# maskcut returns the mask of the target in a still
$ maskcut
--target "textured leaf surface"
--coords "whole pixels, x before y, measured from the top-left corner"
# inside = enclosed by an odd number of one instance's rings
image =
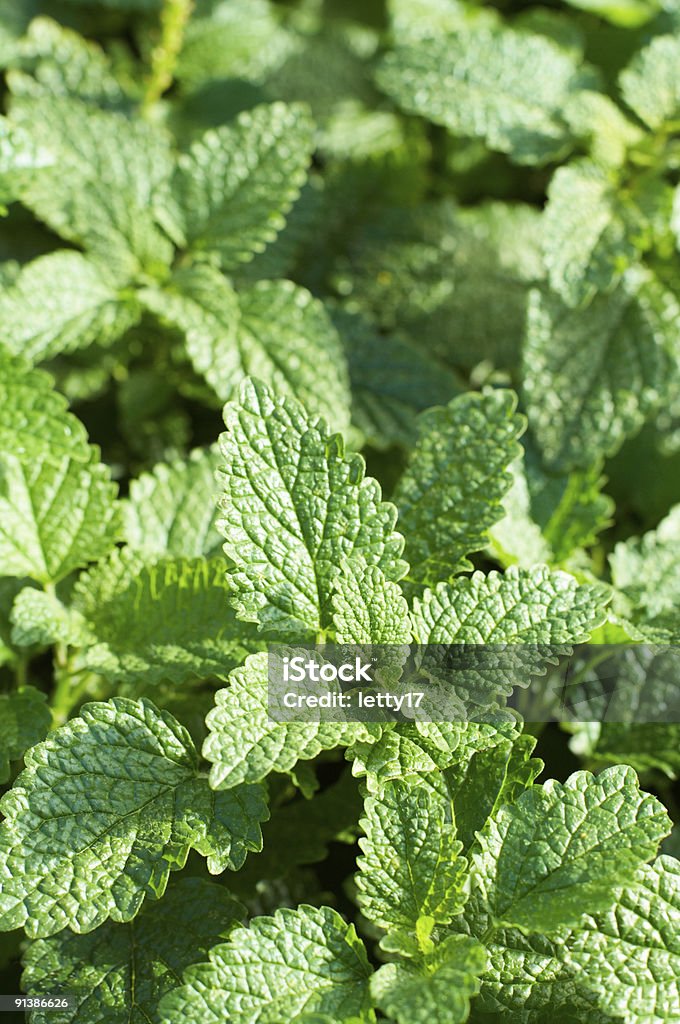
[[[529,421],[548,463],[558,468],[585,466],[618,449],[626,437],[634,433],[664,396],[673,365],[676,340],[675,326],[680,320],[680,310],[674,298],[651,279],[626,283],[609,296],[598,296],[586,310],[570,310],[555,297],[534,292],[530,306],[524,356],[524,391]]]
[[[326,627],[330,621],[332,585],[339,563],[352,556],[362,556],[368,565],[377,565],[389,581],[399,580],[406,568],[400,557],[403,540],[394,530],[396,509],[381,500],[380,488],[373,479],[364,477],[364,463],[359,455],[346,456],[340,436],[330,436],[323,420],[309,417],[297,402],[276,397],[262,384],[250,380],[241,387],[239,403],[226,406],[225,417],[228,432],[222,436],[221,449],[226,464],[219,527],[226,539],[224,550],[236,567],[231,575],[235,593],[232,601],[240,617],[274,629],[291,631],[297,641]]]
[[[665,122],[677,120],[680,115],[680,87],[677,77],[677,65],[680,58],[680,42],[676,36],[662,35],[655,38],[637,54],[629,66],[621,73],[619,82],[625,103],[652,129],[659,129]]]
[[[386,725],[378,737],[372,737],[367,741],[358,739],[347,752],[347,757],[353,761],[352,771],[357,777],[364,778],[368,793],[380,793],[386,782],[437,771],[449,766],[456,757],[462,729],[461,723],[446,722],[442,723],[398,723]]]
[[[91,669],[131,687],[158,683],[165,679],[177,683],[196,677],[204,678],[227,673],[257,644],[252,632],[237,622],[229,607],[225,561],[219,557],[208,559],[168,558],[146,565],[142,556],[123,551],[114,553],[111,558],[80,578],[75,589],[74,607],[83,617],[92,635],[91,645],[82,654],[84,663]]]
[[[0,695],[0,785],[6,783],[10,777],[10,762],[20,759],[28,749],[44,738],[51,723],[51,714],[47,706],[45,694],[33,687],[27,686],[10,693]]]
[[[384,964],[371,979],[371,993],[380,1009],[394,1017],[398,1024],[461,1024],[468,1019],[471,999],[479,992],[479,976],[485,968],[486,956],[483,946],[464,936],[451,936],[438,946],[436,952],[420,970],[401,964]]]
[[[231,673],[229,687],[218,691],[215,706],[206,719],[210,733],[204,744],[203,755],[212,765],[210,783],[215,789],[224,789],[246,782],[261,781],[272,771],[289,771],[298,761],[313,758],[322,750],[350,744],[354,739],[370,737],[378,729],[358,723],[337,723],[332,721],[283,723],[270,719],[268,712],[268,655],[261,653],[249,657],[244,665]]]
[[[139,314],[135,298],[122,296],[100,268],[77,252],[58,251],[39,258],[25,267],[13,287],[0,294],[0,344],[33,362],[50,358],[60,353],[86,347],[94,342],[105,345],[113,342],[137,321]]]
[[[418,441],[408,466],[398,485],[394,499],[399,509],[399,522],[406,538],[406,556],[411,566],[410,578],[420,583],[437,582],[471,566],[465,555],[484,547],[488,527],[502,515],[500,502],[512,483],[508,468],[520,450],[516,438],[522,427],[522,420],[515,415],[516,399],[509,391],[493,391],[482,395],[468,394],[454,399],[447,407],[430,410],[421,416]]]
[[[408,606],[397,584],[386,581],[384,574],[377,566],[367,566],[350,561],[336,580],[335,593],[332,600],[334,612],[333,619],[336,641],[342,644],[408,644],[411,639],[411,626]]]
[[[281,910],[273,917],[256,918],[248,929],[238,929],[232,935],[229,943],[212,949],[209,963],[190,969],[185,976],[185,985],[162,1002],[161,1020],[166,1024],[188,1019],[200,1019],[203,1024],[223,1024],[226,1014],[233,1024],[253,1024],[260,1021],[297,1020],[315,1012],[344,1020],[354,1014],[359,1024],[366,1024],[370,1020],[367,993],[370,970],[363,944],[357,937],[353,926],[348,926],[334,909],[303,906],[296,910]]]
[[[124,535],[130,548],[158,557],[169,555],[190,557],[209,556],[219,553],[221,541],[215,526],[217,485],[216,473],[221,461],[216,449],[196,449],[184,460],[157,464],[150,473],[144,473],[130,483],[129,499],[123,503]]]
[[[25,460],[43,457],[49,454],[57,458],[68,456],[81,462],[89,462],[90,456],[85,428],[76,417],[66,411],[66,399],[53,389],[53,379],[42,371],[29,369],[24,360],[11,355],[0,348],[0,450],[19,456]]]
[[[6,819],[0,827],[0,929],[5,930],[25,926],[29,937],[46,937],[68,927],[79,933],[88,933],[107,920],[126,922],[136,916],[145,897],[161,898],[171,871],[182,867],[191,848],[206,856],[212,873],[241,866],[249,849],[257,849],[261,843],[259,823],[268,815],[260,787],[246,787],[216,796],[198,772],[198,756],[188,733],[167,712],[160,712],[149,702],[118,698],[110,702],[86,705],[79,716],[55,732],[47,741],[31,749],[25,759],[26,767],[0,805]]]
[[[489,147],[509,154],[519,163],[540,163],[558,155],[569,144],[569,133],[560,112],[568,96],[579,87],[579,73],[568,52],[562,50],[549,39],[531,33],[481,26],[448,36],[443,35],[399,48],[385,59],[378,73],[378,84],[405,109],[445,126],[457,134],[485,139]],[[525,76],[528,65],[537,73],[531,81]]]
[[[11,610],[10,619],[12,626],[11,635],[12,643],[18,646],[47,645],[55,643],[80,646],[91,639],[87,626],[80,614],[62,603],[55,593],[36,589],[32,586],[26,586],[18,593]]]
[[[608,292],[635,258],[636,250],[626,236],[626,228],[617,199],[617,182],[593,162],[581,161],[557,169],[550,183],[543,225],[544,257],[552,289],[571,307],[579,306],[593,299],[598,292]]]
[[[671,827],[664,807],[656,798],[640,792],[634,770],[616,766],[595,777],[586,772],[577,772],[563,784],[551,780],[543,786],[529,788],[513,806],[501,809],[480,840],[480,852],[475,855],[475,880],[489,905],[491,915],[497,923],[549,933],[562,926],[577,924],[584,913],[605,909],[613,902],[617,887],[631,881],[640,867],[654,856],[661,840]]]
[[[158,1024],[158,1005],[162,997],[176,988],[186,968],[205,959],[214,945],[227,938],[234,925],[242,918],[243,910],[225,888],[199,878],[183,878],[169,887],[161,902],[146,905],[138,917],[127,924],[107,924],[84,936],[66,930],[53,937],[33,942],[24,957],[23,985],[28,993],[69,992],[75,1003],[68,1011],[33,1011],[34,1024],[116,1024],[123,1019],[132,1024]]]
[[[461,856],[462,844],[456,840],[455,826],[450,819],[445,802],[436,794],[414,781],[394,781],[386,784],[379,797],[368,797],[361,825],[367,836],[359,841],[363,855],[357,862],[360,870],[356,878],[359,906],[368,920],[386,931],[390,950],[405,950],[414,945],[421,920],[427,918],[428,930],[447,923],[462,909],[466,899],[463,889],[467,863]]]
[[[610,558],[612,580],[620,595],[615,598],[614,606],[624,619],[630,618],[639,630],[658,625],[675,636],[680,636],[680,630],[675,624],[677,609],[680,604],[680,576],[678,572],[677,550],[680,539],[680,506],[675,506],[655,529],[638,538],[633,538],[617,544]]]
[[[5,575],[29,576],[43,583],[54,583],[91,561],[103,556],[112,548],[120,533],[120,515],[116,499],[117,487],[111,480],[109,468],[99,461],[99,451],[91,447],[89,463],[85,465],[66,456],[58,459],[45,456],[25,462],[11,456],[0,455],[0,559]]]
[[[304,181],[313,146],[313,127],[304,106],[276,103],[241,113],[234,124],[209,131],[180,159],[173,187],[182,214],[183,231],[189,248],[196,252],[216,252],[223,268],[228,269],[262,251],[285,225],[285,217],[297,197]]]
[[[320,301],[313,298],[310,293],[288,281],[263,281],[236,294],[228,281],[214,267],[200,266],[176,274],[172,291],[147,291],[142,294],[146,305],[185,334],[187,351],[197,372],[203,375],[221,400],[233,398],[238,386],[245,376],[253,374],[284,394],[296,397],[314,412],[324,411],[332,425],[343,430],[349,423],[349,384],[345,357],[337,334]]]
[[[586,642],[591,630],[603,620],[604,597],[602,588],[594,585],[578,585],[575,579],[564,572],[551,572],[542,566],[528,571],[512,567],[503,574],[492,572],[486,576],[478,572],[471,577],[440,585],[415,601],[413,617],[415,634],[420,643],[440,644],[453,643],[547,643],[554,644]]]

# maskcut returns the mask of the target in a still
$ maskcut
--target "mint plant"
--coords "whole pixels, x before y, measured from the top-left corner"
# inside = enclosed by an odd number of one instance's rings
[[[680,20],[673,0],[480,5],[449,0],[290,4],[256,0],[124,0],[0,3],[0,55],[5,93],[0,125],[0,896],[0,994],[12,994],[18,1020],[56,1024],[223,1024],[458,1024],[467,1021],[680,1023],[679,725],[675,718],[680,630],[678,163]],[[268,669],[277,645],[393,649],[392,673],[409,644],[516,651],[522,687],[518,709],[482,705],[475,716],[272,716]],[[599,646],[576,654],[570,688],[598,713],[553,720],[558,654],[590,642]],[[602,664],[616,677],[613,696],[597,674]]]

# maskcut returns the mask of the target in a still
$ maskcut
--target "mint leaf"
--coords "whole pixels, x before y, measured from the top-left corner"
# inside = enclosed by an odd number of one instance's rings
[[[204,376],[220,399],[227,400],[233,397],[239,383],[249,374],[255,374],[280,392],[299,398],[313,411],[328,410],[330,422],[342,429],[348,425],[350,400],[346,364],[339,339],[321,303],[305,290],[288,281],[262,282],[236,293],[228,280],[211,266],[198,266],[175,274],[171,290],[144,291],[141,296],[147,307],[185,334],[187,351],[196,371]],[[325,358],[319,362],[310,356],[316,346],[325,348]],[[332,385],[336,399],[330,411],[324,397]]]
[[[51,723],[51,715],[46,703],[46,695],[33,687],[27,686],[10,693],[0,695],[0,786],[10,779],[10,762],[19,760],[27,750],[44,738]]]
[[[341,644],[408,644],[411,639],[411,627],[408,606],[397,584],[386,581],[384,574],[378,566],[367,566],[350,561],[343,573],[336,578],[334,595],[332,601],[334,611],[333,619],[336,641]]]
[[[482,946],[465,936],[450,936],[438,947],[423,969],[419,970],[404,964],[387,964],[380,967],[371,980],[371,993],[379,1008],[394,1017],[398,1024],[461,1024],[468,1019],[471,999],[480,991],[478,977],[485,969],[486,955]]]
[[[87,624],[79,613],[63,604],[54,592],[38,590],[31,585],[20,590],[12,606],[10,620],[12,625],[11,636],[12,643],[18,646],[47,645],[59,643],[69,646],[81,646],[91,641]]]
[[[109,553],[120,533],[120,512],[116,501],[117,487],[111,480],[109,467],[99,462],[99,451],[91,446],[88,464],[64,456],[59,459],[43,456],[24,462],[10,455],[0,455],[0,557],[5,575],[28,576],[44,584],[56,583],[74,570]]]
[[[90,634],[90,643],[81,653],[83,665],[129,687],[152,686],[164,680],[180,683],[192,678],[203,678],[227,673],[258,644],[248,627],[238,626],[227,602],[226,564],[222,558],[168,558],[146,565],[142,556],[124,550],[114,552],[111,557],[80,577],[74,588],[73,609],[81,615]]]
[[[304,181],[313,146],[313,127],[304,106],[275,103],[242,113],[232,125],[209,131],[180,157],[173,184],[173,191],[179,205],[182,228],[186,246],[193,252],[217,255],[223,268],[229,269],[263,251],[285,225],[285,217],[297,197]]]
[[[670,35],[661,35],[651,40],[649,44],[637,53],[629,65],[620,75],[619,82],[623,97],[628,106],[652,129],[659,129],[667,122],[676,121],[680,115],[680,91],[675,74],[675,70],[680,53],[680,47],[677,37]]]
[[[620,279],[622,274],[635,260],[636,250],[629,240],[618,193],[618,181],[594,162],[580,161],[557,169],[550,183],[542,230],[545,262],[552,288],[570,308],[581,306],[592,300],[598,292],[609,292]]]
[[[675,506],[662,521],[656,529],[636,538],[617,544],[610,558],[612,581],[619,594],[614,600],[614,608],[625,621],[631,620],[637,629],[643,631],[648,627],[653,631],[657,622],[660,628],[676,633],[675,613],[680,601],[680,584],[677,577],[677,544],[680,537],[680,506]],[[650,631],[650,640],[655,635]]]
[[[675,357],[675,323],[680,322],[680,309],[674,297],[648,275],[629,277],[613,294],[596,298],[586,310],[570,310],[556,297],[536,292],[531,297],[524,354],[524,395],[530,423],[549,466],[558,469],[586,466],[618,450],[625,438],[636,432],[665,396]]]
[[[127,924],[105,924],[93,933],[78,935],[66,929],[53,938],[34,940],[25,954],[23,983],[28,993],[39,995],[47,991],[70,992],[75,1003],[68,1011],[33,1011],[35,1024],[69,1024],[76,1021],[95,1024],[112,1024],[123,1016],[133,1024],[158,1022],[158,1005],[162,997],[177,988],[184,969],[206,958],[211,948],[225,938],[242,917],[243,909],[230,895],[227,889],[199,878],[184,877],[169,887],[161,903],[147,904],[137,918]],[[182,920],[182,929],[175,927],[178,920]]]
[[[221,461],[218,451],[211,449],[195,449],[186,459],[157,464],[151,472],[142,474],[130,483],[129,498],[123,502],[124,536],[130,548],[158,558],[167,555],[191,557],[210,556],[219,553],[221,541],[215,526],[216,514],[217,470]]]
[[[0,803],[5,820],[0,827],[0,877],[4,880],[0,900],[0,930],[25,927],[29,937],[46,937],[69,927],[80,934],[90,932],[108,919],[125,923],[136,916],[145,897],[159,899],[165,890],[170,872],[183,866],[191,848],[206,856],[213,873],[241,866],[249,849],[258,849],[261,839],[259,824],[268,814],[259,787],[246,787],[223,794],[212,794],[198,769],[198,757],[188,733],[169,715],[147,702],[117,698],[109,702],[86,705],[78,716],[25,755],[26,768]]]
[[[427,925],[426,951],[430,933],[434,928],[447,923],[462,910],[466,899],[464,888],[467,861],[461,856],[462,844],[456,840],[456,830],[445,802],[416,782],[393,781],[386,784],[379,797],[368,797],[365,806],[365,816],[360,823],[367,837],[358,841],[363,855],[357,862],[360,870],[356,878],[359,907],[369,920],[387,933],[382,944],[389,951],[409,954],[418,949],[419,930]]]
[[[413,612],[414,632],[419,643],[439,644],[454,643],[500,643],[557,644],[585,642],[593,628],[603,621],[604,589],[595,585],[578,585],[574,578],[563,572],[551,572],[542,566],[528,571],[512,567],[503,574],[492,572],[486,576],[478,572],[467,578],[426,591],[421,599],[415,599]]]
[[[418,114],[446,127],[456,134],[484,139],[490,148],[507,153],[519,164],[543,163],[560,155],[570,146],[569,131],[560,114],[568,97],[586,82],[568,53],[543,36],[502,27],[482,26],[469,25],[455,35],[439,35],[409,46],[399,47],[385,59],[378,72],[378,85],[408,112]],[[530,84],[524,72],[529,65],[537,75]]]
[[[468,394],[455,398],[446,408],[436,408],[423,414],[419,422],[419,441],[394,495],[406,541],[406,555],[411,565],[410,578],[419,583],[432,583],[472,567],[465,555],[484,547],[487,528],[502,515],[500,502],[512,483],[507,469],[520,450],[515,440],[522,427],[522,420],[515,415],[516,399],[510,391],[493,391],[482,395]]]
[[[224,462],[224,495],[219,504],[222,517],[217,525],[227,540],[223,549],[236,566],[231,575],[234,591],[233,603],[239,617],[281,632],[291,632],[296,639],[318,633],[330,624],[333,583],[339,562],[354,556],[362,556],[368,565],[377,565],[389,581],[399,580],[406,568],[400,557],[403,540],[394,530],[396,509],[383,501],[376,481],[364,477],[364,463],[359,455],[345,455],[341,437],[329,434],[323,420],[310,417],[296,401],[274,396],[264,384],[247,380],[241,387],[239,402],[228,405],[225,411],[226,434],[222,435],[221,446]]]
[[[302,906],[296,910],[280,910],[274,916],[255,919],[249,928],[237,929],[226,944],[215,947],[210,953],[210,962],[186,971],[184,986],[164,999],[161,1008],[161,1021],[166,1024],[199,1016],[204,1024],[222,1024],[227,1013],[232,1024],[251,1024],[265,1020],[303,1020],[314,1013],[327,1014],[334,1020],[355,1016],[358,1024],[367,1024],[373,1018],[368,1008],[368,982],[370,970],[363,944],[357,937],[353,926],[347,925],[336,911],[327,907]]]
[[[57,459],[66,456],[81,462],[88,462],[91,456],[85,429],[80,421],[67,411],[67,400],[53,389],[53,378],[43,371],[30,369],[23,359],[11,355],[0,347],[0,450],[19,456],[25,460],[50,456]]]
[[[94,342],[105,345],[113,343],[139,320],[138,304],[132,295],[121,293],[102,268],[75,251],[54,251],[30,263],[20,273],[14,285],[0,296],[0,344],[34,362],[50,358],[60,353],[86,347]]]
[[[662,804],[654,797],[640,792],[636,775],[631,768],[613,767],[594,777],[585,771],[574,774],[563,784],[552,781],[525,791],[514,806],[502,808],[487,826],[479,842],[479,852],[474,855],[474,880],[483,894],[496,924],[549,933],[562,926],[576,925],[585,913],[606,909],[613,901],[617,887],[633,880],[638,869],[655,855],[659,843],[669,830],[669,820]]]
[[[210,785],[217,790],[227,789],[245,782],[261,781],[272,771],[282,772],[291,770],[299,760],[308,760],[323,750],[349,744],[355,739],[367,738],[378,733],[378,726],[352,722],[347,723],[328,721],[281,723],[270,718],[268,703],[268,658],[274,656],[261,653],[250,656],[242,667],[234,670],[230,675],[229,686],[216,694],[215,707],[206,718],[209,733],[203,748],[203,755],[211,764]]]

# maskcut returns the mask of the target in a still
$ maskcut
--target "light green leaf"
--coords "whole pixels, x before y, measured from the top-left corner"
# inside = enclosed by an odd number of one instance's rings
[[[468,862],[461,856],[462,844],[456,840],[456,830],[445,800],[413,779],[387,782],[379,797],[368,797],[365,806],[365,816],[360,823],[366,835],[359,843],[363,855],[356,860],[360,871],[355,878],[360,909],[369,920],[387,933],[383,941],[384,948],[409,955],[427,952],[432,943],[429,935],[435,927],[446,924],[461,911],[465,902],[464,881]],[[419,935],[424,919],[427,923],[427,937]]]
[[[215,947],[210,954],[210,962],[187,970],[184,987],[162,1000],[161,1019],[164,1024],[201,1018],[202,1024],[223,1024],[227,1016],[231,1024],[254,1024],[261,1021],[294,1021],[298,1014],[326,1013],[334,1020],[356,1015],[358,1024],[367,1024],[373,1018],[369,1010],[368,985],[370,969],[363,944],[357,937],[353,925],[347,925],[336,911],[327,907],[315,908],[303,905],[296,910],[280,910],[272,917],[255,918],[249,928],[234,930],[229,943]]]
[[[616,765],[595,777],[586,772],[575,773],[563,784],[551,780],[541,787],[535,785],[522,794],[516,804],[502,808],[487,826],[474,856],[474,883],[484,896],[496,925],[514,926],[548,934],[561,926],[577,925],[583,914],[608,908],[614,900],[617,887],[632,882],[641,865],[653,858],[661,840],[670,830],[670,821],[663,805],[653,796],[640,792],[634,770]]]
[[[111,344],[139,320],[140,312],[134,294],[120,292],[103,270],[78,252],[62,250],[39,257],[22,270],[13,286],[0,294],[0,344],[33,362],[51,358],[60,353],[87,347],[94,342],[103,345]]]
[[[396,581],[404,574],[405,565],[400,557],[404,540],[394,529],[397,509],[381,500],[380,488],[374,479],[364,477],[364,463],[359,455],[345,455],[341,437],[329,434],[323,419],[310,417],[296,401],[276,396],[263,384],[250,380],[242,384],[239,402],[228,405],[224,413],[228,432],[221,437],[221,449],[225,461],[224,484],[225,493],[220,502],[222,517],[218,525],[226,539],[225,552],[236,565],[231,575],[234,589],[233,603],[240,618],[292,634],[297,642],[328,627],[332,613],[331,600],[334,578],[343,560],[357,555],[381,569],[387,580]]]
[[[627,238],[617,181],[611,171],[606,171],[593,162],[583,160],[558,168],[550,183],[543,221],[543,237],[544,257],[551,287],[569,307],[578,307],[590,302],[598,293],[609,292],[636,258],[636,248]]]
[[[131,688],[134,693],[140,685],[152,686],[164,680],[180,683],[192,678],[226,674],[252,650],[259,646],[252,630],[237,623],[229,607],[225,561],[221,558],[169,558],[147,565],[143,556],[123,549],[79,578],[74,589],[73,608],[83,617],[92,637],[91,645],[80,654],[85,666]]]
[[[18,646],[47,645],[58,643],[69,645],[81,646],[92,640],[86,623],[78,612],[64,605],[53,592],[47,592],[27,586],[19,592],[12,606],[10,618],[12,624],[11,641]]]
[[[650,531],[639,538],[635,537],[617,544],[610,558],[612,581],[619,594],[614,600],[614,608],[624,620],[630,620],[638,629],[643,630],[648,626],[653,629],[656,622],[663,628],[675,629],[675,636],[680,636],[680,630],[674,623],[680,603],[680,578],[677,553],[680,540],[680,505],[673,508],[655,530]]]
[[[28,576],[44,584],[57,583],[74,570],[107,554],[118,539],[121,527],[119,508],[116,501],[117,487],[111,480],[109,468],[99,461],[99,450],[91,446],[88,465],[65,456],[59,459],[42,456],[23,462],[10,455],[0,455],[0,564],[5,575]]]
[[[123,502],[124,536],[130,548],[157,557],[167,555],[191,557],[211,556],[219,552],[221,541],[215,527],[217,486],[216,473],[221,461],[216,449],[195,449],[185,460],[157,464],[151,472],[142,474],[130,482],[129,498]]]
[[[423,967],[417,968],[404,964],[392,963],[381,966],[371,979],[371,994],[380,1009],[394,1017],[398,1024],[463,1024],[468,1018],[471,1000],[479,991],[479,977],[485,969],[486,953],[480,944],[465,936],[458,935],[449,937],[437,947],[436,951]]]
[[[416,638],[421,644],[482,643],[566,644],[585,642],[593,629],[603,621],[606,598],[602,586],[586,584],[580,586],[573,577],[563,572],[550,572],[545,566],[527,570],[510,567],[503,575],[493,571],[486,576],[479,572],[449,584],[441,584],[414,601],[413,621]]]
[[[501,501],[513,481],[507,469],[521,450],[515,439],[523,427],[523,420],[515,415],[516,399],[512,392],[499,390],[481,394],[469,393],[456,398],[444,408],[436,408],[422,414],[419,423],[419,439],[407,468],[397,487],[394,498],[399,510],[399,521],[406,538],[406,554],[411,566],[410,579],[418,583],[430,583],[442,580],[471,567],[466,555],[485,546],[488,527],[502,516]]]
[[[23,987],[28,994],[40,996],[47,992],[68,992],[74,1002],[69,1010],[32,1011],[33,1024],[116,1024],[124,1019],[129,1024],[159,1024],[158,1005],[162,997],[177,988],[185,968],[205,959],[214,945],[225,939],[243,916],[243,910],[224,887],[199,878],[185,877],[170,885],[161,902],[146,905],[138,917],[126,924],[105,924],[92,933],[82,936],[65,929],[59,935],[33,942],[24,956]]]
[[[434,35],[420,42],[398,48],[384,60],[377,75],[378,85],[408,112],[418,114],[445,126],[456,134],[484,139],[490,148],[508,153],[516,162],[523,164],[544,163],[559,156],[570,146],[570,134],[562,115],[562,108],[570,95],[586,84],[586,76],[579,71],[571,56],[546,37],[505,27],[470,26],[453,35]],[[529,79],[525,71],[530,66],[534,72]]]
[[[6,819],[0,827],[0,930],[25,927],[29,937],[46,937],[68,927],[79,933],[88,933],[110,918],[123,923],[136,916],[146,896],[157,900],[164,894],[170,871],[182,868],[192,847],[207,858],[212,873],[242,866],[248,850],[261,848],[260,822],[266,818],[267,810],[260,787],[245,787],[221,794],[211,792],[199,770],[199,759],[188,733],[166,712],[161,712],[148,702],[118,698],[107,703],[89,704],[74,718],[25,756],[26,767],[0,805]]]
[[[624,28],[635,28],[646,23],[654,17],[663,5],[655,0],[565,0],[569,5],[594,14]]]
[[[350,399],[347,367],[339,338],[321,303],[305,290],[288,281],[264,281],[236,293],[227,279],[214,268],[204,265],[176,273],[170,290],[145,290],[140,294],[144,303],[164,321],[181,330],[185,334],[187,351],[196,371],[204,376],[220,399],[231,399],[240,383],[248,374],[256,375],[281,392],[298,398],[312,411],[325,411],[334,426],[343,429],[348,426]]]
[[[359,778],[364,777],[368,793],[380,793],[384,785],[391,780],[407,778],[414,775],[427,775],[449,766],[457,757],[457,750],[465,724],[457,722],[429,723],[420,722],[416,723],[391,723],[384,725],[380,735],[367,740],[357,739],[345,754],[352,762],[352,773]]]
[[[586,310],[570,310],[556,297],[534,291],[531,298],[523,360],[524,394],[529,421],[549,466],[558,469],[586,466],[618,450],[624,439],[637,431],[650,413],[663,401],[674,364],[680,311],[676,299],[652,278],[637,276],[626,279],[614,293],[597,297]]]
[[[387,580],[378,566],[367,566],[356,560],[350,560],[335,581],[332,603],[334,611],[333,620],[336,642],[342,644],[408,644],[411,640],[411,627],[408,606],[398,585]]]
[[[0,786],[10,779],[10,762],[19,760],[27,750],[43,739],[51,725],[52,717],[46,702],[46,695],[33,687],[27,686],[12,692],[0,694]]]
[[[660,771],[672,779],[680,778],[680,722],[644,721],[629,723],[612,721],[601,723],[593,746],[588,752],[590,763],[599,764],[625,763],[630,765],[638,772]]]
[[[662,35],[655,38],[635,56],[631,63],[620,75],[619,82],[624,100],[633,111],[652,129],[659,129],[667,122],[677,121],[680,116],[680,86],[677,75],[677,66],[680,59],[680,40],[674,35]]]
[[[275,656],[262,653],[249,656],[244,665],[231,673],[229,680],[230,686],[216,693],[215,706],[206,719],[209,733],[203,748],[203,756],[211,763],[210,784],[215,789],[227,789],[243,782],[258,782],[272,772],[290,771],[298,761],[311,759],[321,751],[352,743],[356,739],[366,739],[379,733],[379,726],[352,722],[347,723],[328,721],[282,723],[270,718],[268,711],[268,659]]]
[[[313,148],[313,126],[304,106],[275,103],[243,112],[233,124],[210,130],[180,158],[173,183],[173,191],[178,203],[185,244],[193,253],[216,254],[223,268],[228,270],[242,262],[246,262],[272,242],[285,225],[285,219],[305,180]]]
[[[622,888],[614,906],[593,918],[587,917],[566,941],[568,961],[577,968],[579,975],[593,992],[601,1009],[632,1024],[669,1024],[680,1020],[680,942],[677,925],[680,914],[680,863],[674,858],[663,856],[639,872],[634,885]]]
[[[84,426],[76,417],[66,411],[67,401],[53,388],[53,379],[44,371],[30,369],[23,359],[12,356],[0,347],[0,451],[13,453],[26,461],[50,456],[56,460],[66,456],[83,463],[90,462],[91,454]]]
[[[159,129],[139,119],[133,121],[118,113],[96,110],[73,98],[41,95],[36,97],[16,97],[12,102],[10,120],[24,132],[30,141],[39,141],[44,150],[54,158],[54,166],[40,168],[21,190],[20,199],[48,226],[66,239],[83,245],[105,265],[124,280],[143,271],[157,273],[165,271],[173,257],[173,246],[157,223],[170,227],[169,181],[173,166],[169,138]]]

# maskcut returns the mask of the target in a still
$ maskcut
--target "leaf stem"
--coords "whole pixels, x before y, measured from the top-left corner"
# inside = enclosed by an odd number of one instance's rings
[[[152,50],[150,60],[150,71],[147,79],[141,106],[141,114],[148,118],[155,105],[172,84],[177,63],[182,47],[186,25],[193,10],[194,0],[164,0],[160,16],[160,38],[157,44]]]

